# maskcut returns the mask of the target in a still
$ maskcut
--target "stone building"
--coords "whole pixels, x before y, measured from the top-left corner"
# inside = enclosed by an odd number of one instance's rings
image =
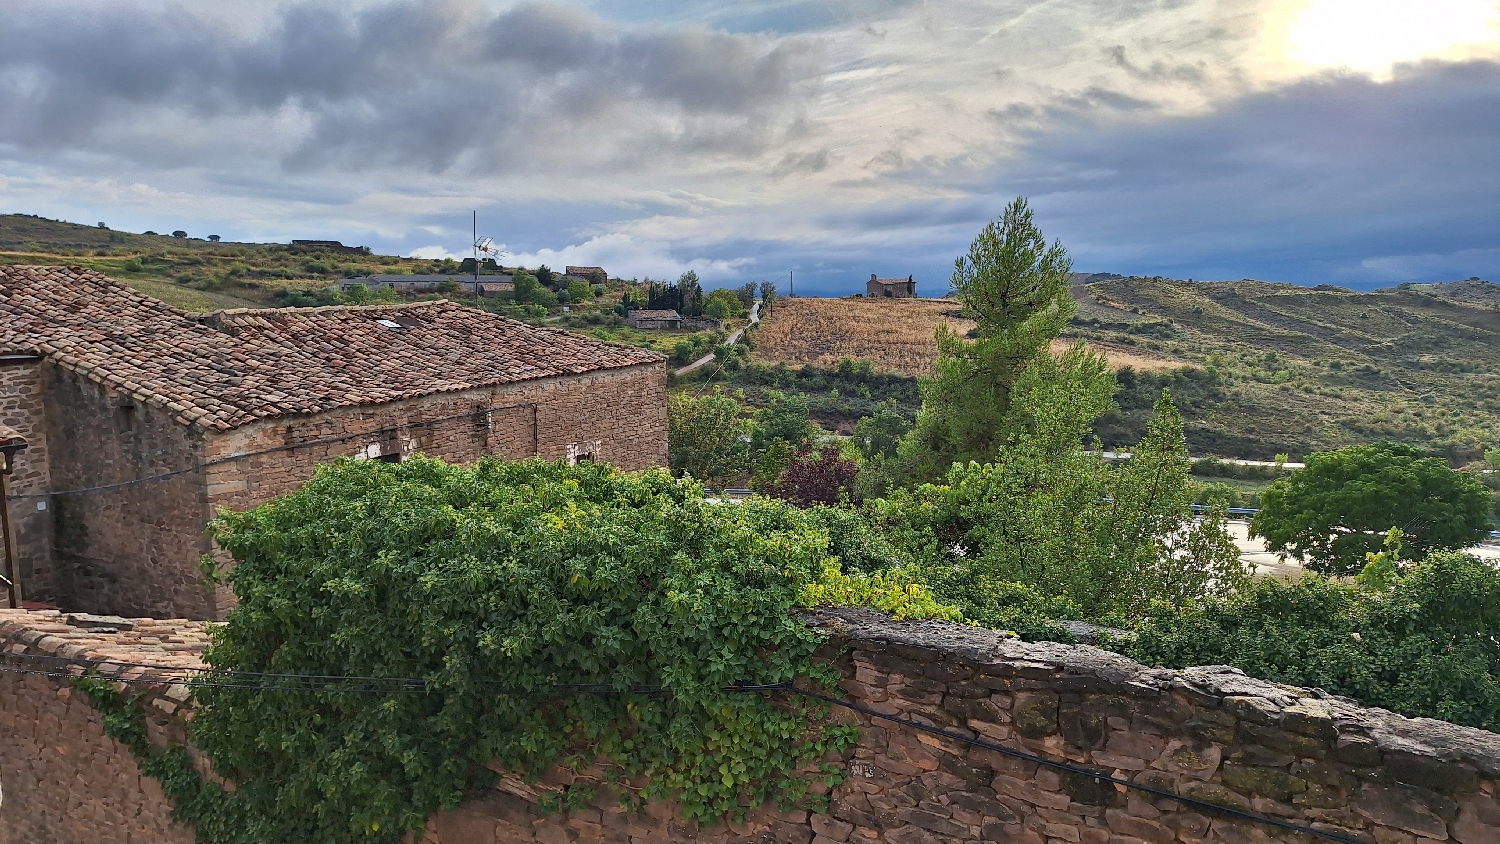
[[[916,298],[914,277],[909,275],[906,279],[897,278],[887,279],[880,279],[873,273],[867,283],[866,296],[870,298]]]
[[[671,329],[679,329],[683,327],[683,319],[675,309],[640,309],[627,311],[627,322],[631,327],[648,330]]]
[[[602,460],[630,469],[666,465],[665,360],[653,352],[521,323],[445,301],[398,305],[185,313],[91,271],[53,267],[0,267],[0,420],[29,442],[9,483],[24,597],[80,610],[112,614],[216,618],[227,609],[228,593],[202,584],[197,561],[214,550],[203,529],[217,508],[245,509],[300,486],[318,465],[342,456],[397,462],[417,452],[464,464],[485,455]]]

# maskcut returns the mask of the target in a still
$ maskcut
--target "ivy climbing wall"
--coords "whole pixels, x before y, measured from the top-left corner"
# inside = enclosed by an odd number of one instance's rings
[[[834,708],[832,716],[861,725],[861,742],[839,761],[848,777],[831,791],[828,814],[752,807],[743,822],[707,826],[682,820],[671,804],[654,804],[639,814],[625,812],[591,772],[552,771],[537,784],[504,775],[494,790],[431,820],[415,844],[465,844],[601,842],[779,842],[852,844],[997,841],[1024,844],[1159,844],[1311,842],[1310,835],[1181,803],[1104,779],[1112,778],[1373,844],[1500,843],[1500,735],[1425,719],[1408,719],[1318,692],[1266,684],[1223,667],[1159,671],[1089,647],[1021,642],[1002,633],[937,622],[894,622],[866,610],[828,610],[807,617],[830,636],[822,656],[841,670],[840,696],[867,711]],[[166,805],[145,781],[120,774],[134,769],[124,749],[99,740],[85,702],[55,679],[0,674],[0,735],[28,737],[22,751],[4,746],[0,841],[187,841],[181,829],[153,837],[136,829],[166,829]],[[72,626],[56,614],[0,612],[0,645],[7,653],[42,654],[77,660],[129,652],[112,635]],[[165,741],[181,733],[180,692],[165,684],[149,689],[143,704],[154,739]],[[567,817],[539,815],[533,806],[544,792],[598,785],[593,803]],[[132,824],[132,837],[99,835],[96,824],[46,825],[59,806],[80,806],[111,823]],[[1060,770],[880,717],[919,724],[1010,751],[1063,762],[1074,770]],[[42,748],[58,748],[24,780],[15,758],[36,759]],[[158,633],[138,640],[143,655],[169,637]],[[48,837],[17,837],[15,830],[49,829]]]

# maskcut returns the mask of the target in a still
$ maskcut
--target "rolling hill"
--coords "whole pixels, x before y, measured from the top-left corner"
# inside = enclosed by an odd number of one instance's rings
[[[275,306],[278,291],[323,288],[341,276],[385,272],[429,272],[437,262],[280,244],[216,242],[204,239],[145,233],[132,233],[20,214],[0,215],[0,263],[77,265],[103,272],[146,293],[189,311],[204,311],[224,308]]]
[[[1102,420],[1096,431],[1108,446],[1133,444],[1141,435],[1153,401],[1163,387],[1171,388],[1184,417],[1194,454],[1264,459],[1383,439],[1412,443],[1461,463],[1481,457],[1484,448],[1500,444],[1500,286],[1476,279],[1448,284],[1409,284],[1365,294],[1326,285],[1313,288],[1255,281],[1199,282],[1102,274],[1076,277],[1073,292],[1081,307],[1064,337],[1086,340],[1111,356],[1121,381],[1120,408]],[[783,300],[761,330],[756,357],[769,363],[828,365],[839,356],[864,357],[887,369],[918,375],[930,369],[934,346],[924,341],[953,307],[926,300]]]

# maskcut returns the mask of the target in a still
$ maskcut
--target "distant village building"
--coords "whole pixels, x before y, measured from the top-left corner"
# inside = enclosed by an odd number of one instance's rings
[[[654,352],[526,324],[443,300],[399,305],[182,312],[92,271],[69,268],[0,266],[0,407],[10,435],[28,441],[8,481],[23,597],[75,610],[131,616],[217,618],[231,606],[232,594],[203,584],[197,561],[215,550],[203,529],[218,507],[245,510],[302,485],[320,465],[340,456],[398,462],[418,452],[462,464],[486,455],[608,461],[629,470],[666,465],[665,360]]]
[[[451,289],[450,283],[458,285],[460,289],[472,291],[475,276],[458,274],[431,274],[397,275],[392,274],[345,278],[338,281],[342,293],[357,287],[364,287],[373,290],[388,288],[403,294],[414,295],[426,293],[442,292],[447,287]],[[488,285],[490,291],[484,295],[497,295],[502,291],[514,291],[513,276],[509,273],[479,275],[482,293]]]
[[[914,298],[916,294],[913,276],[909,276],[904,279],[897,278],[891,279],[880,279],[873,273],[867,283],[866,296],[870,298]]]
[[[481,280],[480,285],[480,292],[482,296],[489,298],[514,293],[515,286],[513,282],[509,281],[494,281],[488,282]],[[481,275],[481,279],[485,278]]]
[[[682,327],[683,319],[676,310],[649,309],[627,310],[627,324],[634,328],[648,330],[671,329],[678,329]]]
[[[370,248],[366,246],[345,246],[340,241],[318,240],[294,240],[290,241],[292,246],[306,248],[320,248],[330,251],[353,254],[370,254]]]
[[[608,279],[608,275],[604,269],[600,267],[588,266],[570,266],[565,266],[565,275],[572,276],[587,280],[593,283],[606,283]]]

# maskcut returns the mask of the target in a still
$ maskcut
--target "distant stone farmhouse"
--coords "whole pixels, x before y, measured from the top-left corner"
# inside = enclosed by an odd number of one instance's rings
[[[342,293],[358,287],[363,287],[373,290],[384,288],[392,289],[400,293],[413,295],[427,293],[441,292],[446,285],[457,284],[461,290],[473,291],[474,275],[448,274],[427,274],[405,275],[384,274],[346,278],[338,280]],[[494,296],[514,290],[513,277],[510,273],[498,274],[483,274],[479,276],[481,295]]]
[[[397,305],[184,313],[91,271],[52,267],[0,267],[0,422],[28,442],[9,481],[24,597],[83,611],[135,616],[221,618],[232,596],[201,584],[197,561],[214,550],[203,529],[217,508],[245,509],[300,486],[319,465],[341,456],[397,462],[419,452],[462,464],[485,455],[607,461],[628,469],[666,465],[665,360],[657,353],[518,322],[446,301]]]
[[[867,284],[866,297],[871,298],[914,298],[916,294],[913,275],[905,278],[883,279],[872,274]]]
[[[322,249],[335,252],[354,254],[370,254],[371,250],[366,246],[347,246],[336,240],[294,240],[290,241],[292,246],[310,249]]]
[[[575,277],[595,283],[607,283],[608,275],[604,269],[600,267],[588,266],[572,266],[570,265],[565,267],[565,275]]]
[[[640,309],[627,311],[627,324],[634,328],[651,330],[656,329],[678,329],[682,327],[683,320],[677,311],[672,309]]]

